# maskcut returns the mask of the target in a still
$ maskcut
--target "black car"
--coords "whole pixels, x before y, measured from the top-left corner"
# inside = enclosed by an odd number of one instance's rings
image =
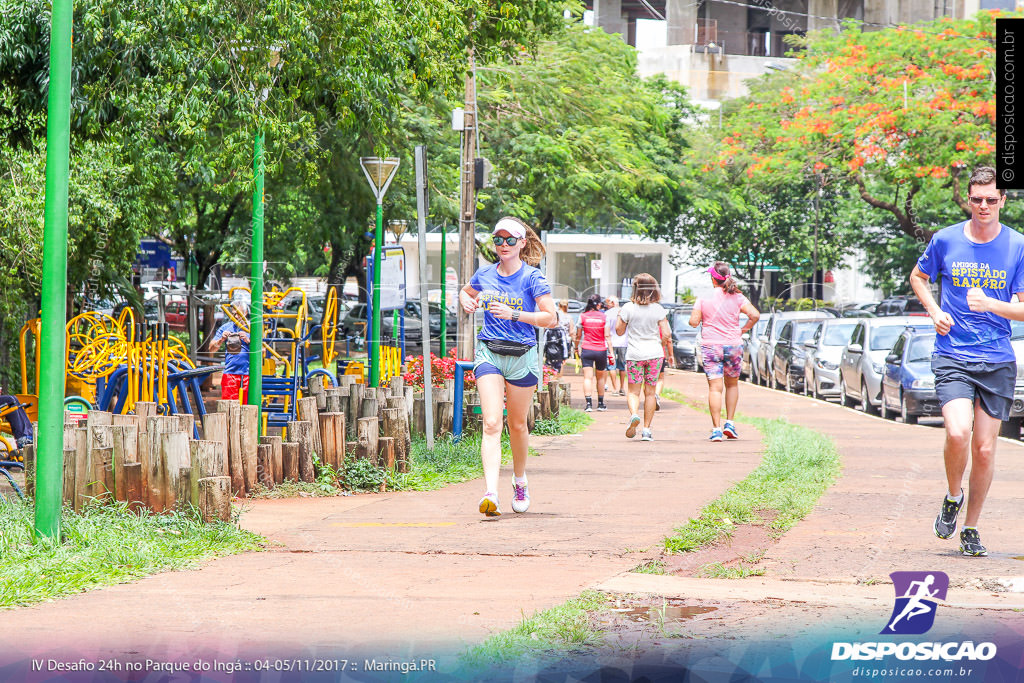
[[[406,344],[417,346],[422,343],[422,334],[421,303],[417,301],[408,300],[405,305],[405,336]],[[432,301],[429,305],[429,327],[432,343],[438,342],[440,336],[441,304]],[[394,321],[393,311],[384,311],[382,315],[382,336],[392,338],[397,341],[400,330],[393,330]],[[446,313],[447,334],[449,341],[454,342],[457,331],[457,313],[449,309]]]
[[[698,367],[697,355],[700,351],[699,349],[698,328],[689,326],[689,321],[692,309],[671,310],[668,317],[670,324],[676,365],[676,369],[687,369],[696,371]]]
[[[822,323],[821,319],[805,320],[787,320],[781,331],[774,350],[772,362],[772,383],[775,388],[783,388],[794,393],[802,390],[804,382],[804,365],[808,350],[804,343],[813,339],[815,333]]]
[[[879,303],[874,310],[874,314],[879,317],[909,315],[919,315],[926,316],[927,312],[925,308],[917,298],[900,295],[888,298]]]

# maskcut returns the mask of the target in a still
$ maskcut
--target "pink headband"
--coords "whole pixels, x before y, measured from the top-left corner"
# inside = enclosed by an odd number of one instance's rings
[[[714,265],[709,267],[707,272],[716,280],[724,282],[728,277],[722,275],[715,269]]]

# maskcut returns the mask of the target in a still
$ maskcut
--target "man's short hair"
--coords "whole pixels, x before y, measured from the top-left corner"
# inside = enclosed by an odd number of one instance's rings
[[[997,173],[994,168],[987,166],[982,166],[974,169],[970,177],[967,190],[969,196],[974,185],[987,185],[995,183],[997,178]],[[1005,189],[1000,189],[1000,194],[1005,196]]]

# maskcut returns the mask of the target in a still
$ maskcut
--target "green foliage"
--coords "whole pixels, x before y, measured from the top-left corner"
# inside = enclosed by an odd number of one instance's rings
[[[481,195],[481,220],[489,222],[504,214],[519,215],[547,228],[555,223],[615,226],[643,232],[676,215],[682,203],[680,160],[694,113],[682,87],[663,78],[644,80],[636,75],[636,53],[619,38],[576,23],[555,40],[542,42],[534,53],[509,66],[490,65],[480,70],[479,96],[484,154],[495,164],[496,187]]]
[[[379,490],[381,485],[390,479],[386,470],[375,465],[367,459],[346,459],[343,480],[345,487],[355,491],[366,490],[370,491]]]
[[[665,548],[670,552],[692,552],[731,536],[737,524],[763,524],[763,516],[773,518],[768,527],[781,535],[810,512],[820,497],[838,476],[840,468],[839,454],[834,444],[827,436],[779,419],[744,418],[763,432],[766,448],[762,463],[748,476],[705,507],[697,518],[676,529],[674,535],[665,539]]]
[[[0,505],[0,607],[10,607],[35,603],[75,594],[90,589],[129,581],[161,571],[193,568],[202,560],[261,548],[264,539],[228,523],[204,524],[191,514],[179,513],[164,515],[138,514],[128,511],[126,505],[88,507],[79,515],[65,508],[62,523],[64,543],[35,539],[32,507],[21,504]]]
[[[590,626],[590,613],[607,610],[609,598],[606,594],[591,590],[554,608],[527,617],[515,628],[488,638],[485,642],[466,651],[459,659],[459,670],[479,673],[484,667],[511,663],[526,657],[546,656],[553,657],[584,647],[600,645],[604,637]]]
[[[582,411],[562,406],[557,416],[553,418],[537,420],[532,434],[539,435],[559,435],[580,433],[595,421],[592,416]]]
[[[664,575],[665,573],[665,564],[663,560],[657,559],[653,559],[645,562],[633,568],[630,572],[637,573],[642,573]]]
[[[931,22],[863,32],[855,22],[847,22],[839,32],[828,30],[809,34],[793,68],[762,77],[751,87],[752,95],[728,102],[716,155],[689,161],[702,170],[734,164],[755,183],[780,185],[801,182],[817,173],[827,186],[888,214],[888,220],[912,238],[927,242],[935,225],[919,215],[930,202],[960,210],[960,216],[970,215],[964,196],[967,173],[977,165],[993,165],[995,108],[993,70],[995,66],[994,19],[1020,14],[984,10],[968,20],[941,19]]]

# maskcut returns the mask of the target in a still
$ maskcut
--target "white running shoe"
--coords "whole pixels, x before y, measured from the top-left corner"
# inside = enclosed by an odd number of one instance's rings
[[[625,434],[627,438],[633,438],[636,434],[637,428],[641,421],[640,417],[637,415],[633,415],[630,419],[630,421]]]
[[[520,484],[513,481],[514,493],[512,503],[512,508],[515,513],[523,513],[528,510],[530,503],[529,491],[527,482]]]
[[[489,492],[479,501],[479,512],[487,516],[500,516],[501,514],[498,503],[498,495],[495,493]]]
[[[652,433],[650,429],[646,428],[642,430],[641,441],[652,441],[653,439]]]

